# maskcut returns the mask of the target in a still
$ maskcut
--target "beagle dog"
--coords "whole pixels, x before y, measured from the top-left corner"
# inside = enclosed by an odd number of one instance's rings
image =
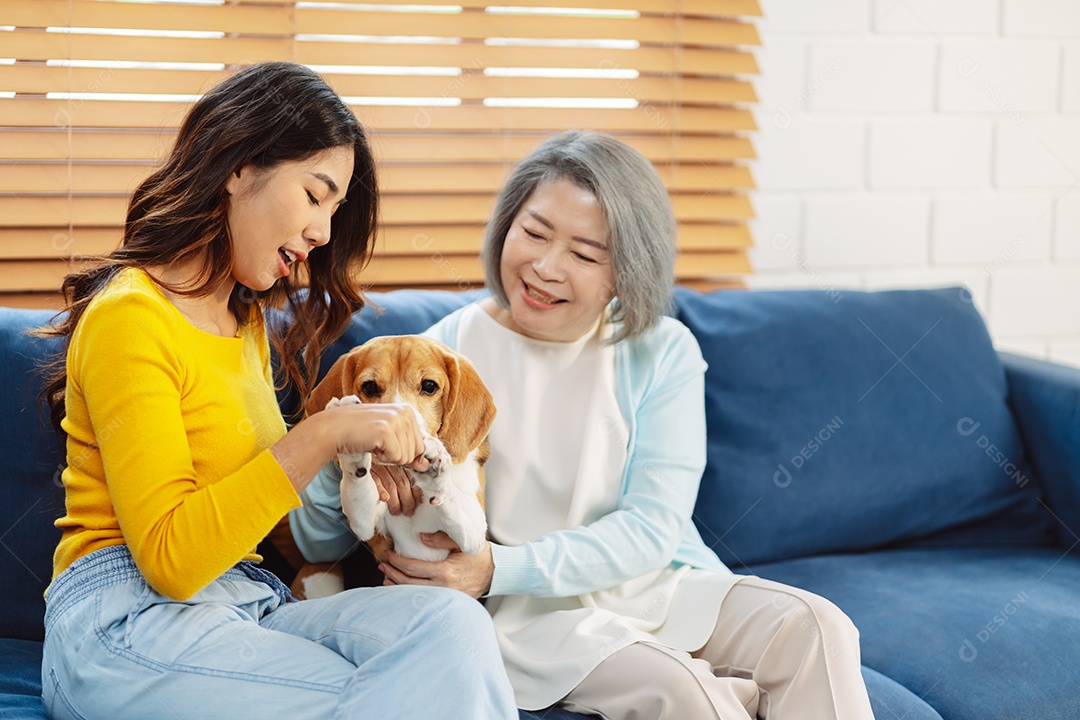
[[[468,554],[475,555],[482,550],[487,528],[483,505],[483,464],[488,455],[486,437],[496,414],[493,400],[470,361],[436,340],[416,335],[377,337],[341,356],[311,394],[304,408],[307,415],[344,403],[407,403],[415,410],[421,431],[425,434],[425,456],[431,465],[425,473],[405,468],[424,497],[412,516],[390,515],[370,474],[372,454],[338,455],[342,472],[341,491],[342,507],[356,536],[368,543],[378,561],[384,561],[390,549],[409,557],[431,561],[443,560],[450,551],[426,546],[418,535],[443,530]]]

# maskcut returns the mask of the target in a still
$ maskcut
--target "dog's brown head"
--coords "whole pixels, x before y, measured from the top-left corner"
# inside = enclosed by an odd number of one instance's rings
[[[441,440],[455,462],[461,461],[486,438],[495,417],[494,401],[472,364],[464,357],[435,340],[417,335],[377,337],[341,356],[313,391],[305,406],[307,416],[321,411],[331,398],[355,395],[364,403],[385,403],[404,402],[413,405],[424,419],[427,431]]]

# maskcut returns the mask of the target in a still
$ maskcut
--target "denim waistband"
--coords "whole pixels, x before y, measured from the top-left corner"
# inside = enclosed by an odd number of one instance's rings
[[[137,579],[144,579],[126,545],[117,545],[92,552],[80,558],[58,575],[49,587],[46,600],[45,629],[47,634],[53,622],[66,610],[100,589]],[[231,579],[248,579],[268,585],[284,603],[295,600],[288,588],[276,575],[251,561],[242,561],[219,576]]]

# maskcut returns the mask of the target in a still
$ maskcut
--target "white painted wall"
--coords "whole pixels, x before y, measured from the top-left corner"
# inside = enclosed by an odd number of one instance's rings
[[[875,289],[963,284],[970,288],[998,347],[1080,365],[1080,0],[762,0],[759,93],[755,208],[752,288],[801,287]]]

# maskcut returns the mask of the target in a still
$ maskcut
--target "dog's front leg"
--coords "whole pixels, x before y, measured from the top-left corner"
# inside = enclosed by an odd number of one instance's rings
[[[351,455],[339,455],[338,461],[342,471],[340,490],[343,510],[349,521],[350,529],[362,540],[369,540],[374,534],[379,521],[385,511],[386,505],[380,501],[378,489],[371,475],[371,467],[372,457],[370,453]]]
[[[342,472],[340,491],[342,507],[352,530],[361,540],[367,541],[373,536],[385,510],[385,504],[380,501],[378,489],[371,475],[372,456],[369,452],[358,454],[339,454],[337,460]],[[326,403],[326,409],[338,406],[352,404],[360,404],[359,398],[353,394],[340,398],[333,398]]]

